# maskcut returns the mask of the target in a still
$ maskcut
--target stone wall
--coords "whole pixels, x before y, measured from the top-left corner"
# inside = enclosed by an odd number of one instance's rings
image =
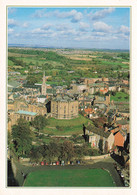
[[[84,158],[82,159],[87,160],[97,160],[106,158],[110,156],[110,154],[105,154],[107,155],[94,156],[84,156]]]

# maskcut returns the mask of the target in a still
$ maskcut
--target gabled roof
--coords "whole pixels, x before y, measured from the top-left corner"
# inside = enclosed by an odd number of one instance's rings
[[[95,126],[88,125],[86,129],[89,130],[89,131],[101,136],[107,138],[110,136],[111,132],[104,132],[104,130],[103,129],[94,127]]]
[[[129,121],[128,121],[124,119],[120,120],[115,122],[118,124],[125,125],[125,124],[129,124]]]

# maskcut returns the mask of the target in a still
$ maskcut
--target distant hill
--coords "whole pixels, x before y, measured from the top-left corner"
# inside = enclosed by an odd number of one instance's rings
[[[49,48],[54,49],[52,48],[57,49],[69,49],[74,50],[72,49],[76,50],[74,49],[80,50],[84,50],[82,49],[89,51],[93,51],[108,52],[129,52],[129,50],[115,49],[109,49],[105,48],[107,49],[101,48],[103,49],[93,48],[82,48],[84,47],[78,48],[67,48],[63,47],[65,48],[60,47],[58,48],[53,46],[49,46],[35,45],[20,44],[8,44],[8,47],[14,47],[21,48],[19,47],[28,48],[46,48],[51,49]]]

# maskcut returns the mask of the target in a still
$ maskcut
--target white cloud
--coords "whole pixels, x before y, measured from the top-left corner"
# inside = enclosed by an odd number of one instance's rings
[[[72,28],[67,24],[66,23],[64,24],[59,24],[56,26],[56,30],[59,31],[64,31]]]
[[[8,10],[8,14],[11,14],[17,11],[15,10],[17,9],[9,7]]]
[[[119,33],[116,35],[119,39],[123,39],[128,40],[129,39],[129,35],[127,35],[123,33]]]
[[[74,40],[79,41],[84,41],[82,40],[86,41],[93,40],[93,36],[91,35],[84,35],[82,36],[78,36],[74,38]]]
[[[119,32],[126,34],[129,34],[130,30],[129,27],[122,25],[121,26],[119,30]]]
[[[39,36],[46,38],[53,38],[57,37],[57,36],[56,32],[53,32],[53,31],[49,33],[42,34]]]
[[[77,33],[75,29],[70,29],[66,31],[62,31],[59,33],[63,34],[68,35],[77,35]]]
[[[52,33],[53,31],[49,29],[45,30],[46,29],[37,28],[31,31],[31,32],[35,34],[41,34],[48,33]]]
[[[13,19],[8,19],[8,26],[11,27],[17,26],[17,22]]]
[[[79,26],[80,31],[87,31],[90,26],[88,23],[80,22],[80,28]]]
[[[46,24],[44,25],[43,25],[42,29],[47,30],[48,30],[53,26],[50,24]]]
[[[91,33],[95,36],[105,36],[106,34],[106,32],[93,32]]]
[[[8,34],[12,34],[14,31],[14,29],[10,28],[8,28]]]
[[[88,34],[84,34],[82,35],[81,33],[81,35],[74,38],[74,40],[79,41],[90,41],[94,42],[95,40],[95,42],[100,41],[109,41],[118,39],[118,37],[111,34],[108,35],[107,33],[99,32],[91,32],[93,33],[86,35]]]
[[[81,20],[83,16],[81,12],[76,12],[78,11],[74,10],[74,14],[71,20],[71,22],[75,23],[80,21]],[[73,11],[73,10],[72,9],[72,11]]]
[[[48,17],[49,19],[49,17],[64,18],[70,18],[72,23],[74,23],[78,22],[82,19],[83,15],[82,13],[75,10],[76,9],[67,12],[66,10],[66,12],[62,12],[58,10],[50,12],[45,12],[46,9],[42,9],[44,10],[37,10],[33,15],[33,17],[40,17],[38,18],[44,17]]]
[[[58,10],[51,13],[51,11],[49,14],[48,12],[48,17],[50,14],[50,17],[52,13],[52,16],[54,16],[58,18],[71,18],[71,22],[74,23],[78,22],[82,19],[83,15],[82,13],[77,11],[75,9],[67,12],[62,12],[58,11]]]
[[[93,29],[94,27],[93,31],[102,32],[111,32],[112,30],[112,26],[110,26],[103,22],[95,22],[93,25]]]
[[[18,34],[15,34],[15,37],[19,37],[20,36],[19,32]]]
[[[44,17],[46,9],[42,9],[40,10],[36,10],[34,14],[31,16],[34,17],[39,18]]]
[[[26,28],[30,25],[29,24],[28,22],[24,22],[23,27]]]
[[[108,8],[104,9],[102,11],[102,9],[98,11],[97,11],[94,13],[92,13],[92,12],[88,14],[88,18],[89,16],[92,20],[96,20],[101,19],[105,17],[109,14],[115,11],[115,8]]]
[[[122,25],[121,25],[119,29],[118,29],[114,32],[116,36],[120,39],[123,39],[128,40],[130,36],[130,28],[126,26]]]

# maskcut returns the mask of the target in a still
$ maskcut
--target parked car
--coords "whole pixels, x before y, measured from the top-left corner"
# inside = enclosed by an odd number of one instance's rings
[[[62,160],[61,163],[62,166],[66,165],[65,164],[64,160]]]
[[[127,180],[124,180],[124,183],[125,187],[129,187],[129,182],[128,184]]]

